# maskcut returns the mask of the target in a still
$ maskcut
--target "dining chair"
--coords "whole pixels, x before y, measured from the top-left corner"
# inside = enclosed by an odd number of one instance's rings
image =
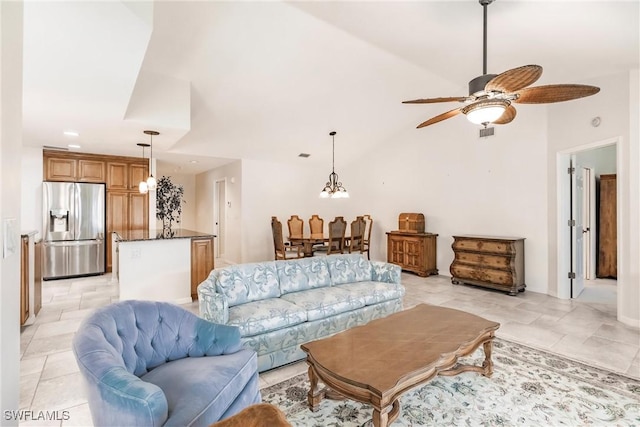
[[[271,224],[274,246],[274,250],[275,260],[281,260],[293,258],[302,258],[303,254],[301,251],[302,245],[285,245],[284,242],[281,222],[274,216],[271,220]]]
[[[328,228],[329,230],[329,238],[328,242],[327,255],[334,253],[343,253],[345,249],[345,237],[346,227],[347,223],[342,216],[337,216],[333,221],[329,222]]]
[[[370,247],[371,233],[373,222],[371,215],[366,214],[362,216],[366,224],[364,236],[363,247],[363,253],[365,252],[367,253],[367,257],[370,261]]]
[[[323,235],[324,225],[324,220],[317,215],[318,214],[313,214],[311,218],[309,219],[310,233],[313,235]]]
[[[303,237],[304,221],[297,215],[292,215],[287,221],[289,233],[289,237]]]
[[[350,237],[348,247],[349,253],[360,252],[364,252],[364,239],[365,233],[366,223],[362,216],[358,216],[355,220],[351,222],[350,229]]]

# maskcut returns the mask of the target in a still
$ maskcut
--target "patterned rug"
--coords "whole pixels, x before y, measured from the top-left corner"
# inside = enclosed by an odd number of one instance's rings
[[[616,374],[575,362],[556,355],[497,338],[493,347],[494,374],[490,379],[469,371],[452,377],[437,377],[426,384],[410,390],[401,397],[401,414],[392,426],[605,426],[640,426],[640,380]],[[263,400],[282,408],[292,426],[328,427],[333,426],[372,426],[370,405],[348,400],[322,400],[319,411],[313,413],[307,408],[306,398],[309,386],[306,373],[262,390]],[[461,361],[481,364],[484,356],[481,348]]]

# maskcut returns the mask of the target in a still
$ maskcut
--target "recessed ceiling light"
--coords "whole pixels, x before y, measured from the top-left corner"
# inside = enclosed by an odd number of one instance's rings
[[[196,164],[199,162],[196,160],[190,160],[190,163],[192,164]]]
[[[77,149],[81,148],[81,146],[76,144],[68,144],[69,149],[70,148]]]
[[[64,131],[63,134],[67,136],[78,137],[79,135],[79,133],[75,131]]]

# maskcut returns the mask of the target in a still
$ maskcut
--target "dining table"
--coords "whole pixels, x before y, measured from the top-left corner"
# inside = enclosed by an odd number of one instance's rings
[[[297,236],[293,235],[288,237],[289,242],[293,245],[298,244],[302,244],[303,248],[303,252],[305,257],[312,257],[314,252],[314,246],[319,244],[323,244],[329,241],[329,238],[324,236],[321,232],[317,234],[312,234],[305,236]]]

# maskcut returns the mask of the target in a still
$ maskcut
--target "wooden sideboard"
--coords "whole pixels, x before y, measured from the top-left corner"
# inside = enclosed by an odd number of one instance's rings
[[[454,260],[450,266],[451,280],[453,284],[467,283],[505,291],[513,296],[525,290],[524,259],[524,238],[513,237],[474,236],[463,235],[461,236],[453,236],[454,240],[452,246],[454,253]]]
[[[399,265],[404,270],[412,272],[424,277],[430,275],[438,275],[436,260],[436,240],[437,234],[397,231],[387,232],[387,262]]]

